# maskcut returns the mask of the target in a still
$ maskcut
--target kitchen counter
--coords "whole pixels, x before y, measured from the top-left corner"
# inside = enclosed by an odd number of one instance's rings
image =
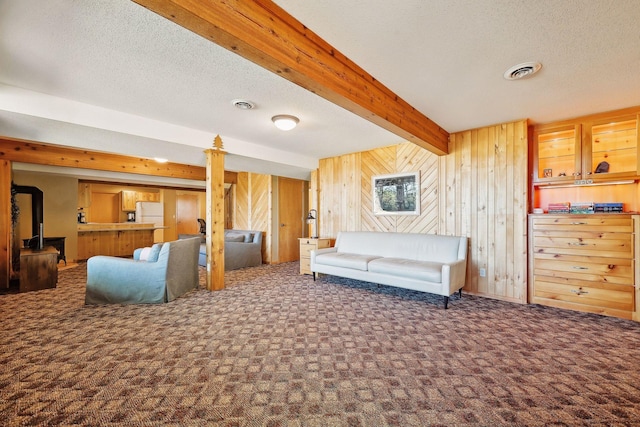
[[[156,226],[152,223],[145,223],[125,222],[123,223],[81,223],[77,224],[78,232],[112,231],[119,231],[126,230],[130,231],[135,230],[146,230],[165,229],[169,227],[163,226]]]
[[[97,255],[102,255],[128,257],[133,256],[133,251],[137,248],[152,246],[154,242],[154,234],[155,230],[166,229],[166,226],[156,226],[152,223],[144,223],[126,222],[124,223],[81,223],[77,224],[78,234],[78,260],[84,260]]]

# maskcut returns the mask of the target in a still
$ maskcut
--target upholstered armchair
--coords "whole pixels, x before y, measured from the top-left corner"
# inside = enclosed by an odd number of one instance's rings
[[[150,249],[136,249],[133,259],[122,258],[107,256],[93,256],[87,262],[87,278],[85,304],[106,304],[110,303],[129,304],[158,303],[168,302],[197,287],[199,282],[198,263],[198,255],[200,244],[199,237],[156,244]]]

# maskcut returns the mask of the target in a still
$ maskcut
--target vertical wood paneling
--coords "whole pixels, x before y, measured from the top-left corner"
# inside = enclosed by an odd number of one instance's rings
[[[527,211],[527,121],[521,121],[452,134],[450,154],[440,159],[441,168],[447,169],[440,174],[442,191],[449,193],[440,198],[447,205],[439,210],[444,217],[440,218],[441,234],[467,235],[470,239],[469,275],[465,289],[469,292],[511,301],[526,303],[527,247],[526,215]],[[479,277],[479,268],[486,268],[486,277]],[[455,218],[455,225],[450,219]]]

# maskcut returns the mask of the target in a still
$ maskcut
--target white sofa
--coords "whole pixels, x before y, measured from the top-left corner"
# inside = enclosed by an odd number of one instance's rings
[[[462,288],[465,284],[468,245],[466,237],[410,233],[372,232],[339,232],[334,247],[311,251],[310,267],[315,281],[316,272],[436,294],[444,296],[444,309],[448,307],[449,296],[458,291],[461,297]]]

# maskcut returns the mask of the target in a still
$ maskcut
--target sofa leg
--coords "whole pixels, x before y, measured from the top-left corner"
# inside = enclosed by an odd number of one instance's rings
[[[449,298],[448,296],[444,296],[444,309],[447,309],[448,307]]]
[[[462,288],[460,288],[458,292],[459,299],[460,298],[462,298]]]
[[[316,272],[312,272],[314,282],[315,280],[316,282]]]

